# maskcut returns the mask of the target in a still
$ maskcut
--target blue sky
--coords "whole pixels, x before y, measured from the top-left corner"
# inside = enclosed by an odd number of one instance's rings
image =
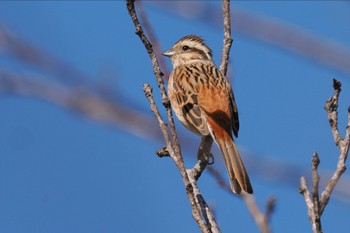
[[[44,100],[5,93],[0,94],[0,231],[8,233],[33,232],[200,232],[191,215],[191,210],[178,172],[170,159],[156,157],[153,152],[164,145],[163,141],[148,140],[126,133],[122,127],[112,127]],[[249,159],[274,162],[298,168],[302,172],[309,171],[313,151],[317,151],[321,159],[320,169],[331,172],[336,166],[338,151],[334,144],[323,107],[327,98],[332,95],[332,78],[337,77],[343,84],[339,112],[341,132],[344,132],[347,107],[350,103],[350,79],[348,74],[310,59],[266,43],[233,30],[234,43],[231,52],[233,74],[232,81],[239,110],[241,126],[237,143],[247,164],[259,206],[264,210],[266,200],[271,196],[277,197],[277,206],[272,218],[271,226],[274,232],[311,232],[304,200],[298,192],[298,183],[276,181],[272,167],[269,175],[262,174]],[[5,27],[17,37],[43,50],[85,75],[79,87],[84,89],[107,86],[111,89],[113,98],[120,100],[125,104],[151,115],[148,104],[142,90],[143,83],[147,82],[156,87],[150,60],[135,31],[123,1],[90,2],[76,1],[52,2],[0,1],[0,26]],[[294,27],[330,43],[350,49],[350,3],[339,1],[238,1],[232,3],[233,10],[239,10],[280,22],[288,26]],[[189,34],[201,35],[214,52],[214,60],[219,64],[222,42],[222,28],[181,16],[157,5],[156,1],[143,4],[163,49],[167,49],[182,36]],[[204,197],[214,208],[222,232],[259,232],[242,201],[221,190],[210,175],[204,174],[199,183]],[[330,202],[323,216],[324,232],[346,233],[350,226],[347,218],[350,213],[349,199],[343,200],[334,197]],[[6,70],[22,75],[32,75],[36,79],[57,82],[59,75],[50,71],[44,71],[20,61],[5,49],[0,42],[0,71]],[[186,164],[192,165],[195,161],[190,149],[183,148]],[[181,133],[199,143],[199,138],[188,132],[177,122],[177,127]],[[221,162],[217,162],[214,166],[226,174]],[[209,2],[214,9],[220,9],[220,2]],[[159,91],[155,90],[156,101],[160,103]],[[219,161],[221,156],[215,147],[214,152]],[[342,178],[349,180],[348,170]],[[68,81],[74,81],[75,77],[68,77]]]

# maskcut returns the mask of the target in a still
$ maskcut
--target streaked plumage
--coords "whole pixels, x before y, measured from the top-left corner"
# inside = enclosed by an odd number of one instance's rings
[[[163,55],[170,57],[173,64],[173,70],[169,78],[168,89],[168,93],[174,112],[181,122],[190,130],[199,135],[204,136],[210,135],[218,145],[223,155],[230,181],[232,191],[239,194],[242,190],[248,193],[252,193],[253,191],[248,175],[232,137],[232,131],[237,137],[239,128],[238,112],[231,86],[228,81],[217,68],[212,59],[212,51],[199,36],[190,35],[182,38],[174,44],[173,48],[163,53]]]

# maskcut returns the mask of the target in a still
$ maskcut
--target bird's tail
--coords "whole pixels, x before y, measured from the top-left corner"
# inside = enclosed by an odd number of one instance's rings
[[[250,194],[254,192],[251,183],[244,165],[240,157],[240,155],[234,142],[231,136],[225,132],[223,137],[218,138],[216,141],[223,155],[227,171],[229,176],[231,188],[234,193],[240,194],[242,190]]]

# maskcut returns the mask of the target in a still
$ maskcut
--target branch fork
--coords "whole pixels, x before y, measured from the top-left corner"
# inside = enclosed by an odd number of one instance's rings
[[[328,119],[336,146],[339,148],[339,156],[336,169],[326,186],[320,197],[319,196],[319,185],[320,177],[318,173],[318,166],[320,162],[318,155],[315,151],[312,161],[312,188],[311,195],[308,189],[308,185],[305,177],[301,177],[299,191],[304,197],[308,212],[309,219],[314,233],[322,233],[321,221],[321,217],[330,199],[332,192],[334,189],[341,176],[346,171],[346,166],[345,164],[348,154],[350,142],[350,106],[348,109],[348,122],[346,128],[346,134],[344,138],[341,137],[338,127],[338,105],[339,95],[341,91],[341,82],[333,78],[333,83],[334,95],[327,100],[324,108],[327,113]]]

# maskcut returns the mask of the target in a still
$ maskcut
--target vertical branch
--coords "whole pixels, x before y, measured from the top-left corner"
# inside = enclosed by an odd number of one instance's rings
[[[223,21],[224,25],[224,32],[223,49],[221,59],[220,70],[226,77],[229,58],[229,56],[230,50],[233,40],[231,36],[231,25],[230,6],[230,0],[222,0],[223,15],[224,17]]]
[[[233,41],[231,34],[231,15],[230,0],[222,0],[223,18],[224,34],[223,47],[221,59],[220,70],[226,77],[227,73],[227,69],[229,61],[229,57],[230,51]],[[267,210],[265,214],[261,212],[252,196],[244,194],[241,195],[248,209],[256,223],[260,231],[264,233],[269,233],[270,231],[269,220],[274,208],[275,201],[270,201],[267,206]],[[218,174],[212,169],[209,171],[216,177],[218,182],[223,188],[227,190],[227,186],[226,182],[221,179],[218,179]]]
[[[319,158],[317,153],[315,152],[313,156],[312,163],[312,193],[309,192],[307,183],[305,177],[301,177],[299,191],[304,197],[306,205],[308,210],[308,214],[309,220],[312,226],[312,229],[314,233],[322,233],[321,220],[320,206],[319,197],[319,181],[320,179],[318,173],[318,166],[320,162]]]
[[[321,232],[317,231],[315,220],[315,213],[313,201],[311,197],[310,193],[308,189],[308,185],[305,177],[303,176],[300,181],[299,193],[303,195],[305,200],[306,205],[307,207],[309,220],[312,226],[312,229],[314,233],[319,233]]]
[[[324,107],[327,112],[327,115],[334,139],[336,145],[339,146],[339,142],[341,141],[341,136],[338,129],[338,103],[339,95],[341,91],[341,83],[333,78],[333,81],[334,95],[328,99]]]
[[[318,172],[318,166],[320,162],[319,158],[317,153],[315,152],[312,159],[312,196],[314,212],[314,220],[316,229],[320,232],[322,232],[320,214],[320,209],[319,211],[320,206],[319,199],[319,184],[320,178]]]

